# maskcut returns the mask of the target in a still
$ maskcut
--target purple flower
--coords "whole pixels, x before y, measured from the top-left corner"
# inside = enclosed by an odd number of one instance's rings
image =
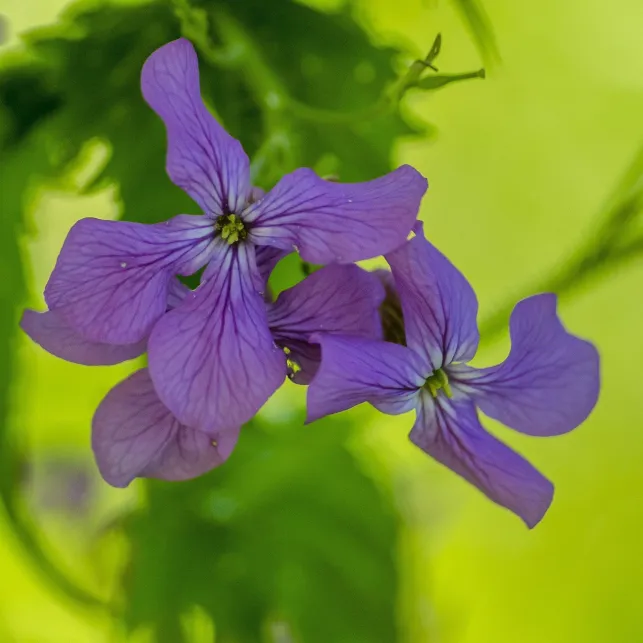
[[[551,436],[568,432],[585,420],[595,405],[599,390],[599,356],[593,345],[566,332],[556,314],[556,295],[542,294],[520,301],[510,317],[511,352],[505,361],[497,366],[479,369],[466,365],[476,354],[479,338],[476,320],[478,303],[469,282],[424,236],[419,224],[414,238],[387,256],[403,310],[406,345],[342,336],[325,335],[315,338],[321,346],[323,362],[308,391],[308,422],[366,401],[386,414],[400,414],[415,408],[416,420],[409,437],[413,443],[483,491],[492,500],[519,515],[531,528],[541,520],[553,498],[553,485],[520,456],[483,429],[476,409],[516,430],[534,436]]]
[[[100,472],[108,483],[118,487],[126,486],[136,477],[151,477],[182,481],[200,475],[226,461],[235,446],[241,425],[214,431],[203,431],[181,422],[160,400],[147,368],[141,369],[113,388],[100,405],[93,419],[92,445]],[[314,376],[319,364],[319,347],[308,342],[310,335],[328,332],[381,339],[382,333],[378,309],[384,297],[384,289],[376,276],[354,265],[335,265],[320,269],[293,287],[281,293],[275,302],[263,303],[273,339],[287,354],[280,350],[283,372],[290,370],[292,379],[298,382],[307,382]],[[140,355],[145,349],[144,342],[126,347],[85,340],[62,322],[55,311],[40,313],[25,311],[22,324],[27,333],[45,349],[65,359],[86,364],[112,364]],[[193,297],[193,292],[174,278],[166,305],[169,310],[180,308],[184,300]],[[260,269],[265,281],[277,257],[275,253],[263,253]],[[236,397],[243,394],[242,390],[231,389],[220,394],[228,395],[232,405],[237,403]]]
[[[81,220],[70,231],[44,293],[53,317],[90,342],[131,346],[149,337],[149,370],[156,390],[166,406],[185,425],[209,431],[229,430],[249,420],[281,383],[286,373],[282,351],[273,341],[261,292],[265,288],[257,266],[260,249],[288,252],[296,248],[304,260],[314,263],[347,263],[389,252],[404,242],[413,225],[427,182],[416,170],[406,165],[383,177],[361,184],[341,184],[324,181],[310,169],[299,169],[287,175],[266,195],[249,184],[249,161],[239,142],[226,133],[211,115],[201,100],[197,56],[191,44],[184,38],[167,44],[148,57],[142,72],[143,97],[165,123],[168,138],[167,171],[171,179],[194,199],[205,214],[196,216],[182,214],[166,222],[152,225],[90,219]],[[175,275],[189,275],[207,265],[200,288],[190,294],[182,305],[167,314],[168,287]]]

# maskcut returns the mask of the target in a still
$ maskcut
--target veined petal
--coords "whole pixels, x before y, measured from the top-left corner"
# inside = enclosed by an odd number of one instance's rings
[[[159,396],[164,403],[183,424],[211,433],[233,429],[248,421],[282,383],[286,374],[285,355],[274,343],[268,327],[265,304],[256,287],[261,281],[256,267],[253,245],[231,246],[217,237],[215,254],[204,276],[205,280],[199,288],[191,293],[179,307],[165,315],[155,326],[149,341],[149,363],[150,373]]]
[[[177,278],[175,278],[170,280],[168,288],[168,294],[167,309],[170,310],[179,306],[191,291],[191,289]]]
[[[470,369],[462,374],[456,373],[455,378],[470,387],[478,405],[485,414],[520,432],[536,436],[550,436],[565,433],[575,428],[587,418],[597,402],[600,387],[599,356],[595,346],[567,332],[556,314],[556,295],[542,294],[521,301],[515,307],[510,319],[511,351],[506,360],[498,366],[482,369]]]
[[[431,244],[425,239],[422,224],[418,222],[415,228],[416,236],[385,257],[391,267],[403,311],[407,346],[430,359],[435,369],[455,361],[469,361],[476,353],[479,337],[476,319],[478,306],[474,291],[464,276]]]
[[[313,333],[330,333],[352,335],[381,339],[382,332],[378,309],[384,297],[384,288],[377,277],[353,264],[347,265],[333,264],[318,270],[291,288],[282,292],[273,304],[268,304],[268,322],[276,343],[293,351],[292,358],[301,368],[292,379],[300,383],[308,383],[316,372],[319,360],[319,349],[306,350],[305,346]],[[301,362],[295,353],[300,354]]]
[[[235,447],[240,433],[240,427],[219,433],[214,440],[202,431],[179,425],[179,429],[167,445],[146,467],[140,477],[161,479],[171,481],[179,481],[191,479],[202,475],[225,462],[231,454]],[[179,422],[167,411],[174,422]],[[159,405],[163,406],[160,400]]]
[[[182,425],[159,400],[146,368],[136,372],[112,389],[100,404],[93,418],[92,446],[100,473],[109,484],[118,487],[126,487],[135,477],[151,477],[169,480],[183,480],[199,476],[224,462],[230,454],[236,442],[238,431],[225,434],[220,440],[215,441],[205,434]]]
[[[543,518],[553,499],[553,485],[529,463],[519,455],[487,432],[480,424],[473,402],[462,399],[456,401],[440,398],[438,405],[427,391],[423,391],[419,398],[416,422],[410,434],[411,441],[428,454],[478,488],[490,499],[521,517],[531,529]]]
[[[288,255],[290,251],[268,246],[260,246],[255,249],[257,268],[263,282],[267,283],[272,272],[281,259]]]
[[[307,401],[307,423],[331,414],[346,410],[363,402],[369,402],[379,410],[390,415],[403,413],[413,408],[420,388],[429,374],[422,371],[423,366],[413,351],[398,345],[354,336],[321,334],[311,339],[321,344],[322,354],[321,365],[308,390]]]
[[[228,134],[205,107],[201,97],[197,55],[192,44],[183,38],[168,43],[151,54],[143,66],[141,81],[142,92],[146,101],[165,123],[168,140],[168,147],[166,169],[172,181],[192,197],[201,207],[205,213],[213,217],[225,213],[241,211],[250,195],[249,160],[240,143]]]
[[[49,353],[67,361],[88,366],[117,364],[140,356],[145,352],[147,343],[146,339],[133,344],[118,345],[89,341],[72,329],[56,311],[39,312],[28,309],[23,312],[20,325],[24,332],[36,343]]]
[[[251,226],[250,238],[258,245],[269,245],[286,249],[295,247],[304,260],[314,263],[348,263],[377,256],[393,250],[405,241],[416,219],[422,197],[427,189],[427,180],[410,166],[403,166],[380,178],[362,183],[344,184],[322,180],[311,169],[301,168],[284,177],[265,197],[251,206],[242,216]]]
[[[50,309],[55,310],[71,327],[89,341],[125,344],[135,343],[148,335],[153,324],[166,311],[168,296],[168,282],[173,274],[192,274],[208,261],[212,251],[213,230],[211,221],[201,216],[180,215],[164,223],[150,225],[118,221],[109,221],[87,218],[76,223],[69,232],[45,290],[45,299]]]

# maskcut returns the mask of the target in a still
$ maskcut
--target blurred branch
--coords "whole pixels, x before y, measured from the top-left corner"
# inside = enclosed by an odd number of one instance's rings
[[[484,70],[459,74],[426,76],[427,70],[438,71],[433,64],[440,52],[442,39],[439,33],[425,59],[415,61],[404,74],[385,89],[377,101],[363,108],[347,112],[326,109],[308,105],[291,96],[263,60],[261,54],[243,27],[228,14],[218,7],[213,13],[224,42],[223,48],[216,48],[210,40],[207,13],[190,5],[188,0],[172,0],[176,14],[181,24],[184,35],[195,43],[207,60],[213,64],[226,67],[237,67],[248,75],[268,111],[283,111],[296,118],[307,121],[328,124],[355,124],[385,116],[395,110],[407,91],[414,88],[425,91],[432,91],[454,82],[486,77]]]
[[[637,153],[604,207],[595,230],[586,242],[582,243],[571,255],[571,259],[559,271],[553,271],[546,277],[538,280],[521,290],[523,297],[540,292],[554,292],[563,297],[568,297],[591,281],[603,276],[633,260],[643,257],[643,234],[638,230],[633,230],[643,211],[643,145]],[[485,339],[496,336],[506,328],[507,320],[518,298],[512,296],[511,300],[502,306],[481,324],[481,332]]]
[[[460,14],[474,39],[478,49],[488,67],[500,62],[501,58],[492,25],[482,5],[476,0],[453,0],[457,10]]]

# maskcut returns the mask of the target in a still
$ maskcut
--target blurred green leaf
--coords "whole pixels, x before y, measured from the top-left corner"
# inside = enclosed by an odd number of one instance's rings
[[[146,57],[157,47],[181,35],[179,21],[166,3],[148,3],[140,5],[79,4],[67,11],[60,26],[32,33],[27,39],[29,54],[24,66],[6,72],[0,86],[0,94],[11,91],[12,101],[5,101],[12,139],[23,134],[40,118],[54,111],[58,116],[58,130],[51,135],[62,166],[75,157],[88,140],[97,139],[107,143],[112,153],[98,180],[117,182],[126,219],[157,222],[179,212],[195,212],[195,205],[167,179],[164,169],[165,137],[162,123],[140,97],[139,72]],[[323,108],[348,110],[374,102],[394,76],[393,61],[398,51],[372,47],[364,31],[345,15],[322,14],[288,0],[271,2],[223,0],[203,5],[209,9],[225,9],[244,30],[261,59],[294,98]],[[296,151],[285,167],[272,168],[271,182],[296,164],[313,166],[330,151],[341,161],[338,170],[343,180],[363,180],[390,170],[391,143],[396,137],[414,132],[395,114],[374,121],[350,124],[314,123],[289,114],[282,134],[289,149]],[[272,133],[265,116],[266,108],[256,90],[257,79],[248,74],[243,59],[239,69],[202,60],[202,91],[230,132],[241,140],[251,157]],[[327,44],[330,40],[342,44],[329,50]],[[31,68],[33,55],[41,63]],[[30,110],[19,108],[29,102]]]
[[[217,640],[253,643],[261,639],[261,633],[269,623],[287,623],[295,641],[310,643],[390,643],[396,640],[395,608],[398,581],[394,559],[399,518],[391,509],[391,501],[362,470],[343,444],[351,427],[336,419],[317,423],[303,430],[299,418],[290,425],[262,425],[256,421],[244,427],[239,445],[226,464],[202,478],[184,483],[170,484],[153,481],[148,484],[149,506],[126,521],[126,530],[132,545],[132,559],[125,586],[128,623],[133,627],[152,622],[164,629],[169,621],[175,623],[196,604],[212,615],[217,629]]]
[[[29,128],[16,130],[17,136],[9,142],[7,151],[0,158],[0,221],[4,233],[0,242],[0,267],[5,278],[0,281],[0,416],[3,420],[0,424],[0,496],[5,514],[15,536],[45,578],[65,596],[91,609],[104,609],[105,605],[100,599],[78,585],[50,559],[39,539],[38,530],[28,515],[21,494],[25,465],[24,445],[10,420],[11,394],[16,375],[14,352],[19,331],[18,321],[27,296],[20,254],[20,244],[25,233],[24,213],[39,179],[51,174],[48,150],[48,124],[44,121],[35,126],[45,116],[34,118],[34,112],[28,110],[21,116],[32,124]],[[5,99],[10,102],[14,99],[13,88],[29,86],[29,79],[24,77],[25,81],[12,86],[5,92]]]
[[[452,0],[463,19],[475,41],[478,49],[487,65],[490,66],[500,61],[500,56],[493,28],[484,8],[478,0]]]

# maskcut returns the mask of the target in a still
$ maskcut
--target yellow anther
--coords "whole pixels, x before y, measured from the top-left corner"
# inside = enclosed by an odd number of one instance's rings
[[[222,215],[218,217],[215,228],[219,232],[222,239],[226,240],[228,244],[232,245],[246,238],[247,234],[243,221],[235,214],[230,214],[228,215]]]
[[[296,374],[302,370],[301,366],[295,361],[291,359],[287,359],[287,365],[290,372],[291,377]]]

